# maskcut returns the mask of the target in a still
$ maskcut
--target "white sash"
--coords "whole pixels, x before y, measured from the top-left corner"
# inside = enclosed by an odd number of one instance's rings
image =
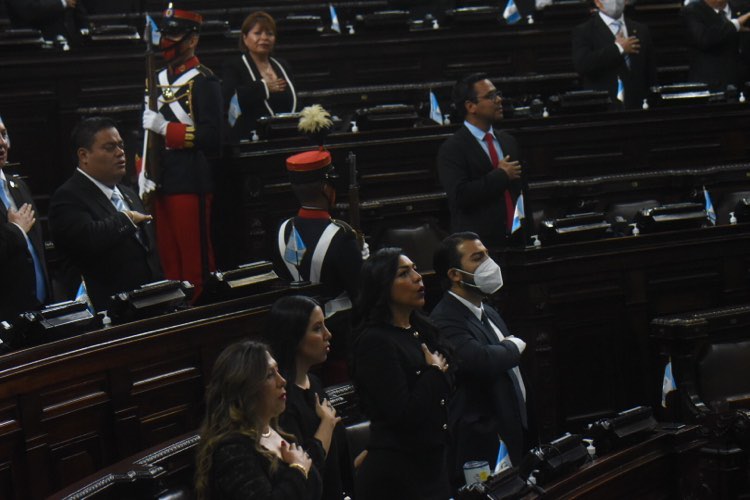
[[[176,87],[177,89],[191,80],[200,73],[196,68],[191,68],[172,83],[169,83],[167,69],[162,70],[159,74],[158,77],[162,92],[159,98],[160,109],[166,104],[164,97],[164,93],[163,89],[167,87]],[[194,121],[178,101],[171,101],[168,105],[179,122],[189,126],[194,126]]]
[[[310,272],[310,281],[313,283],[320,283],[320,278],[323,262],[332,240],[341,227],[333,223],[329,223],[320,238],[313,254]]]

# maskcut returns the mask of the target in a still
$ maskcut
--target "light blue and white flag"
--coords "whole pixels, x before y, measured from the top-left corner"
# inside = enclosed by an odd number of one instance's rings
[[[663,380],[662,395],[662,407],[667,408],[666,402],[667,394],[677,389],[675,381],[672,372],[672,367],[671,356],[665,368]]]
[[[151,16],[147,15],[146,17],[147,23],[147,29],[150,29],[151,33],[151,39],[152,45],[158,46],[160,43],[160,32],[156,23]],[[148,38],[146,33],[144,33],[144,40],[147,40]]]
[[[712,201],[708,192],[703,185],[703,190],[705,202],[705,209],[707,217],[712,225],[716,225],[716,220],[717,220],[715,211],[713,205]]]
[[[437,123],[441,125],[445,122],[437,99],[433,91],[429,91],[430,107],[430,118]]]
[[[618,76],[617,83],[617,98],[620,102],[624,103],[624,86],[622,81]]]
[[[331,30],[336,32],[340,34],[341,33],[341,29],[337,14],[335,8],[333,4],[329,4],[329,9],[331,20]]]
[[[82,278],[82,280],[76,293],[75,301],[82,301],[87,304],[87,308],[93,315],[94,309],[88,295],[85,283]]]
[[[508,24],[514,24],[521,20],[521,16],[518,10],[514,0],[508,0],[503,15],[504,18]]]
[[[289,237],[284,254],[284,260],[292,265],[299,266],[307,250],[305,245],[299,233],[293,225],[292,230]]]
[[[525,219],[524,202],[523,198],[523,194],[521,193],[518,198],[516,204],[514,215],[512,223],[511,234],[515,233],[519,229],[521,228],[521,220]]]
[[[238,95],[235,91],[235,93],[230,101],[228,112],[228,121],[230,126],[234,127],[238,118],[239,118],[242,113],[238,101]]]
[[[512,465],[507,448],[504,442],[501,439],[496,463],[493,474],[497,474],[503,471],[512,467]]]

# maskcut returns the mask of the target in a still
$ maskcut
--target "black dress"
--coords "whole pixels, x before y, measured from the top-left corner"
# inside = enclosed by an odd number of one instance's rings
[[[290,70],[286,63],[278,59],[271,57],[270,62],[278,78],[286,80],[287,86],[285,92],[271,93],[266,85],[262,80],[260,73],[252,58],[248,55],[242,54],[225,61],[222,68],[222,87],[225,109],[229,109],[230,120],[229,135],[229,141],[235,143],[252,137],[252,131],[257,129],[257,120],[264,116],[273,116],[280,113],[297,112],[297,97]],[[240,115],[232,125],[233,103],[236,95],[235,103],[239,108]]]
[[[209,487],[211,500],[251,500],[315,500],[320,498],[321,486],[321,479],[315,467],[311,468],[307,479],[298,471],[281,462],[275,472],[271,473],[269,460],[255,449],[252,439],[243,435],[233,435],[221,441],[216,447],[213,453]]]
[[[420,345],[424,341],[431,350],[436,350],[436,344],[415,328],[403,329],[387,324],[366,327],[354,343],[354,378],[364,410],[371,422],[368,454],[356,475],[356,500],[397,498],[446,500],[451,496],[445,457],[445,452],[448,435],[447,406],[453,382],[452,376],[426,364]]]
[[[285,412],[280,416],[280,426],[284,431],[294,434],[303,447],[310,455],[323,480],[323,492],[322,499],[341,500],[342,496],[342,482],[341,467],[337,442],[337,434],[335,432],[327,456],[319,440],[314,437],[321,421],[315,410],[315,394],[317,394],[321,401],[326,397],[319,379],[313,375],[309,375],[310,383],[310,389],[302,389],[293,383],[287,385],[287,403]]]

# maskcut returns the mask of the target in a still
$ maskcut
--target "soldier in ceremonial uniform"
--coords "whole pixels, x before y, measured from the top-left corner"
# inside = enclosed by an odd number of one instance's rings
[[[167,67],[159,71],[156,79],[159,90],[158,111],[144,110],[143,127],[164,137],[165,148],[161,153],[154,210],[159,251],[166,279],[188,280],[196,286],[196,299],[200,294],[205,277],[215,268],[209,225],[213,192],[211,162],[219,156],[221,146],[222,100],[220,82],[210,69],[202,65],[195,55],[202,18],[199,14],[172,8],[172,4],[163,14],[160,45]]]
[[[346,341],[348,335],[350,300],[357,294],[362,255],[354,230],[345,222],[331,218],[329,211],[335,204],[336,191],[333,182],[335,175],[330,153],[322,149],[298,154],[288,158],[286,164],[292,188],[301,205],[297,215],[283,222],[279,230],[274,247],[274,266],[280,276],[293,281],[305,281],[324,284],[324,295],[332,299],[325,304],[326,322],[334,337],[331,356],[322,376],[326,384],[346,380],[348,376],[345,371]]]

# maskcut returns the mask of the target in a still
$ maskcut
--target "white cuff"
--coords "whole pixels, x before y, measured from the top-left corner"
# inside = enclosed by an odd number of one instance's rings
[[[618,49],[621,55],[622,54],[624,53],[624,49],[619,43],[615,42],[615,44]]]
[[[63,7],[63,8],[67,8],[67,4],[66,0],[61,0]]]
[[[526,345],[526,343],[521,339],[514,336],[508,336],[503,340],[507,340],[512,342],[515,344],[519,351],[519,353],[523,353],[525,349]]]
[[[734,26],[737,31],[740,31],[740,25],[738,20],[736,19],[731,19],[730,21]]]

